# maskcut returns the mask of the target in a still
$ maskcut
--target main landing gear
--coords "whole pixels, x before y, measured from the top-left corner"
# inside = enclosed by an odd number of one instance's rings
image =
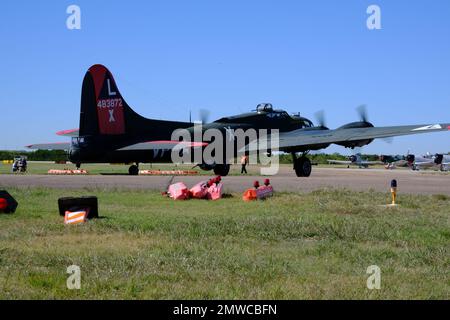
[[[216,164],[213,169],[214,173],[217,175],[223,176],[227,176],[229,172],[230,168],[230,165],[228,164]]]
[[[295,173],[296,173],[297,177],[309,177],[311,174],[312,168],[311,161],[306,157],[306,153],[305,153],[301,155],[303,156],[297,157],[296,153],[292,153],[293,160]]]
[[[213,170],[213,172],[217,175],[223,176],[227,176],[229,173],[230,169],[230,165],[228,164],[211,164],[201,163],[203,164],[198,164],[191,169],[193,169],[198,166],[199,167],[203,170],[208,171]]]
[[[139,173],[139,164],[137,163],[135,164],[130,166],[129,169],[129,175],[138,175]]]

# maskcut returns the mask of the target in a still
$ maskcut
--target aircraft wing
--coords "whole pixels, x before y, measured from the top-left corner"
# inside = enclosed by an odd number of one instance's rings
[[[361,161],[360,164],[363,165],[382,165],[385,163],[378,161]]]
[[[279,133],[279,148],[272,147],[271,150],[281,150],[298,147],[303,147],[351,141],[365,140],[415,134],[435,132],[446,131],[450,131],[450,123],[445,124],[419,125],[397,126],[356,128],[328,130],[308,130],[300,129],[288,132]],[[258,142],[254,140],[242,150],[258,151]]]
[[[434,163],[434,161],[430,159],[431,160],[417,160],[413,162],[417,165],[432,164]]]
[[[162,149],[167,150],[171,150],[174,148],[183,149],[200,147],[208,145],[207,143],[199,142],[191,142],[169,141],[151,141],[139,143],[122,148],[117,151],[138,150],[158,150]],[[34,144],[25,146],[30,149],[41,150],[69,150],[71,143],[69,142],[63,142],[59,143],[52,143]]]
[[[68,151],[70,148],[71,143],[69,142],[62,142],[60,143],[50,143],[38,144],[34,144],[26,146],[26,147],[30,149],[41,150],[63,150]]]
[[[396,160],[398,161],[390,162],[397,166],[408,166],[408,162],[405,160]]]
[[[328,160],[327,159],[328,163],[333,164],[352,164],[352,162],[351,161],[337,160]]]
[[[200,147],[208,145],[208,143],[200,142],[188,142],[180,141],[162,140],[160,141],[156,141],[142,142],[118,149],[118,151],[139,150],[161,150],[159,149],[167,150],[171,150],[175,148],[180,149],[193,148]]]
[[[70,148],[71,143],[69,142],[57,142],[55,143],[48,143],[34,144],[26,146],[27,148],[37,150],[63,150],[68,151]],[[79,133],[79,129],[67,129],[69,130],[64,130],[56,132],[57,135],[61,136],[74,137],[78,137]]]

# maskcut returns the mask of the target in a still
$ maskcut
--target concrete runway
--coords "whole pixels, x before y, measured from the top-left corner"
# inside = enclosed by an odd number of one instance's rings
[[[295,176],[291,168],[284,166],[276,176],[269,177],[276,191],[308,192],[325,187],[339,188],[344,187],[352,190],[365,191],[372,189],[376,191],[388,192],[391,179],[397,179],[399,187],[399,192],[415,194],[443,194],[450,195],[450,175],[437,172],[416,172],[409,170],[357,169],[314,168],[310,178],[299,178]],[[0,188],[38,186],[53,188],[77,189],[88,188],[119,188],[164,190],[171,178],[167,176],[144,176],[110,175],[64,176],[40,175],[0,175]],[[257,176],[229,176],[223,178],[225,192],[241,192],[252,186],[253,180],[259,180],[261,184],[265,177]],[[184,181],[189,187],[202,180],[206,180],[206,176],[176,176],[172,182]]]

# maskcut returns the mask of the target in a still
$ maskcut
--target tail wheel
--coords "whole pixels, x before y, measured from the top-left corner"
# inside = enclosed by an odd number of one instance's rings
[[[308,177],[311,175],[312,167],[311,163],[309,159],[305,157],[301,157],[295,161],[294,169],[296,173],[297,177]]]
[[[138,175],[139,173],[139,169],[137,165],[133,165],[129,167],[129,175]]]
[[[230,169],[230,165],[228,164],[217,164],[219,165],[215,165],[213,170],[216,175],[225,176],[229,175],[228,174]]]

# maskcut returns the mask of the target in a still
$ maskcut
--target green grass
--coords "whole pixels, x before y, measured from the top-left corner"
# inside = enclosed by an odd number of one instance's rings
[[[375,192],[352,192],[345,190],[322,190],[307,194],[282,193],[266,201],[246,203],[237,195],[214,202],[201,200],[173,201],[155,192],[89,189],[73,191],[38,188],[20,188],[9,190],[21,203],[16,214],[0,214],[0,299],[54,299],[124,299],[317,299],[448,299],[450,295],[450,221],[450,198],[444,195],[428,196],[400,195],[398,209],[389,209],[379,206],[389,200],[389,195]],[[57,211],[58,196],[98,195],[101,218],[79,226],[65,226]],[[66,268],[73,264],[81,266],[81,290],[67,290],[66,285]],[[367,290],[367,267],[375,264],[381,268],[381,290]]]

